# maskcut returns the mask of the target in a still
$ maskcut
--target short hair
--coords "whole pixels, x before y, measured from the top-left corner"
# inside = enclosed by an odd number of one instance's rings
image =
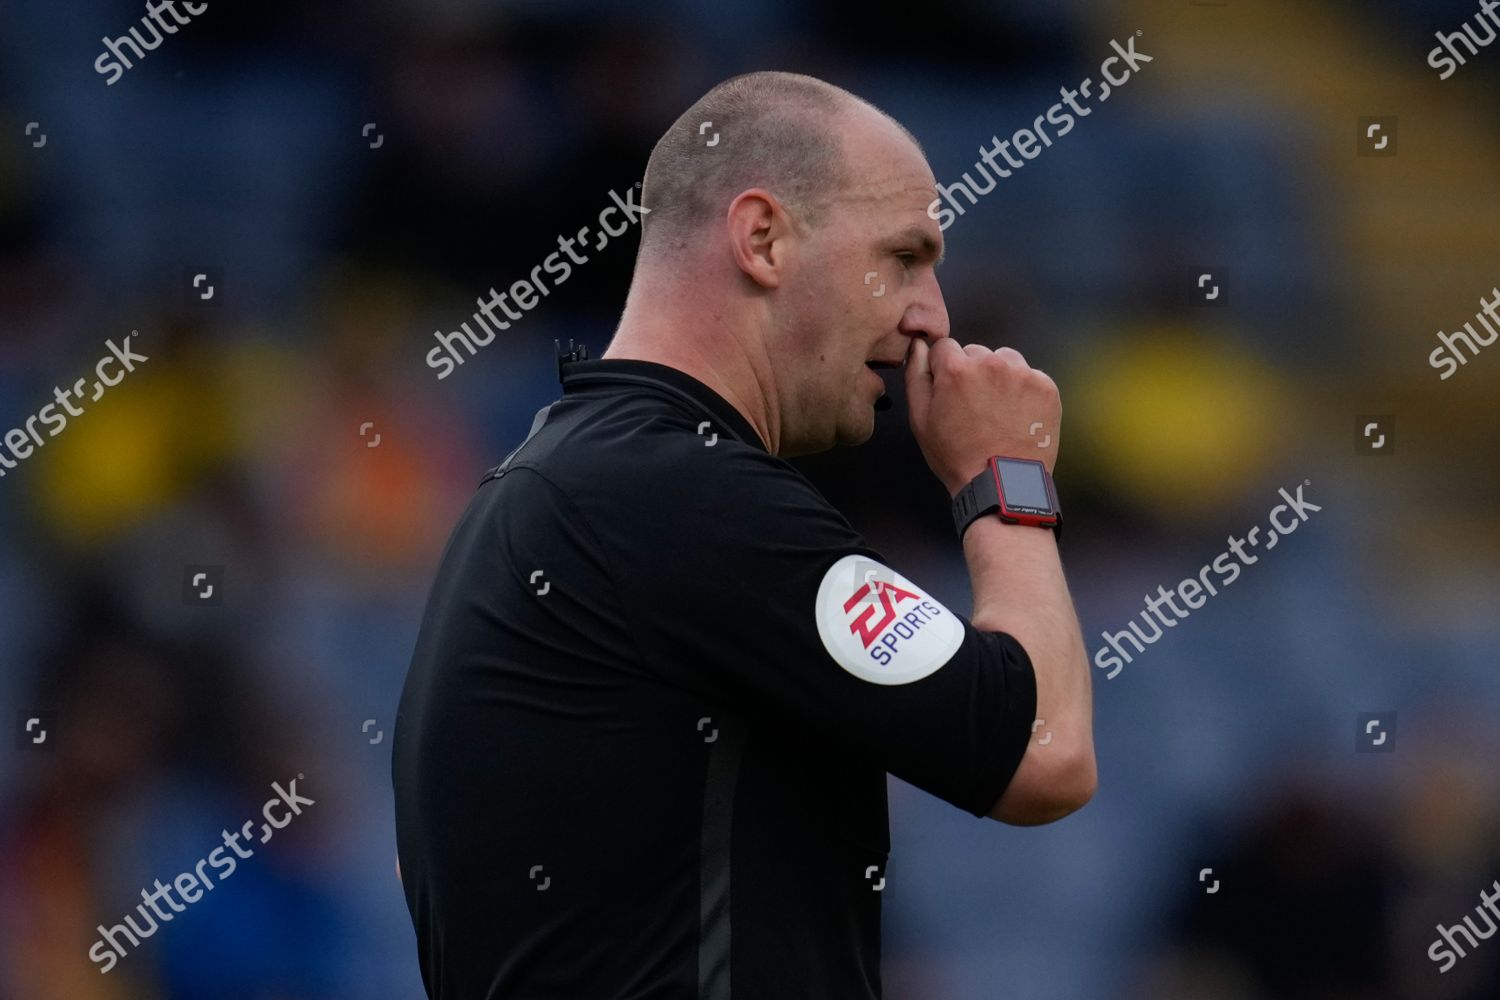
[[[653,148],[645,173],[640,203],[650,212],[642,218],[641,250],[685,237],[722,218],[730,199],[748,188],[764,187],[814,227],[820,225],[832,197],[848,185],[850,178],[836,121],[853,105],[867,103],[839,87],[810,76],[788,72],[762,71],[735,76],[713,87],[674,122]]]

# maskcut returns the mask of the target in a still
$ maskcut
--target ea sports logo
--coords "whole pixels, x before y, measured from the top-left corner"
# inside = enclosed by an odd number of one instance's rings
[[[897,617],[896,605],[902,601],[920,601],[918,595],[891,582],[877,578],[866,580],[844,604],[844,611],[855,613],[849,627],[851,632],[859,637],[864,647],[868,648]],[[871,570],[869,575],[874,576],[876,571]]]
[[[839,559],[824,575],[816,598],[815,618],[821,640],[834,661],[851,674],[869,682],[890,685],[910,683],[932,674],[949,660],[964,639],[963,622],[910,581],[883,564],[865,557],[850,555]]]

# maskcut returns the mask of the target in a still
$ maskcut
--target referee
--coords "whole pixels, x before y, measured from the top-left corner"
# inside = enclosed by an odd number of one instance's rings
[[[975,815],[1022,826],[1048,823],[1081,808],[1096,788],[1088,666],[1052,529],[996,516],[970,498],[987,485],[1014,508],[1023,489],[993,470],[1031,468],[1050,496],[1061,408],[1055,383],[1013,351],[954,342],[934,269],[942,256],[942,233],[927,211],[936,184],[918,144],[896,121],[850,93],[808,76],[761,71],[722,82],[692,106],[655,145],[644,176],[642,241],[621,323],[602,358],[561,361],[562,397],[538,413],[528,436],[480,485],[442,556],[400,704],[393,762],[400,867],[426,989],[435,1000],[866,1000],[880,997],[880,909],[888,855],[887,772]],[[932,471],[954,496],[975,603],[971,618],[945,606],[883,558],[784,458],[867,441],[885,388],[876,368],[903,368],[913,432]]]

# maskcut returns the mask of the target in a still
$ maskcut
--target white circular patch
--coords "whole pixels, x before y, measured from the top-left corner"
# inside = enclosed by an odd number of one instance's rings
[[[907,684],[928,676],[946,664],[965,639],[963,621],[907,579],[873,558],[850,554],[835,562],[823,576],[816,598],[815,617],[820,638],[831,656],[843,669],[865,681],[886,685]]]

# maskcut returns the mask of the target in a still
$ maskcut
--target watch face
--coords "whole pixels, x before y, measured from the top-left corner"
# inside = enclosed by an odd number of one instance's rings
[[[1045,482],[1043,466],[1039,462],[1002,459],[995,460],[999,472],[1005,507],[1012,509],[1024,509],[1041,513],[1053,512],[1052,502]]]

